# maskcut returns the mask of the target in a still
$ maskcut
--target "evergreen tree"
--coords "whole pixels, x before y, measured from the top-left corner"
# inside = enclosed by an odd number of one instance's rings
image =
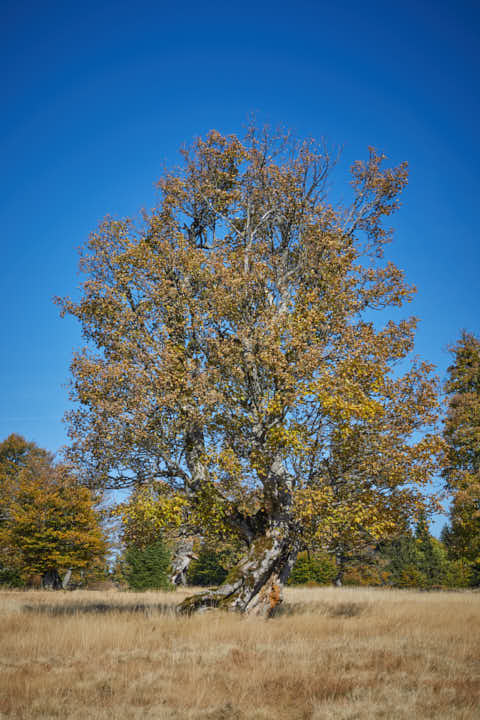
[[[418,550],[418,555],[417,566],[424,578],[424,586],[427,587],[439,586],[444,584],[447,570],[447,558],[444,546],[430,534],[424,516],[419,521],[416,530],[416,542]]]
[[[455,560],[469,561],[472,569],[472,581],[477,585],[480,581],[480,340],[473,335],[464,331],[456,345],[450,349],[454,357],[454,362],[448,369],[448,377],[445,388],[448,399],[448,408],[444,431],[444,438],[447,445],[444,475],[447,487],[454,494],[450,512],[450,523],[443,535],[450,557]]]
[[[423,587],[426,583],[426,579],[420,569],[421,561],[421,556],[418,544],[412,534],[408,533],[380,545],[379,551],[386,561],[385,569],[388,574],[388,583],[396,587]]]
[[[207,586],[211,586],[220,585],[226,578],[228,572],[222,564],[220,555],[215,550],[205,547],[200,550],[197,558],[192,561],[189,567],[187,575],[187,580],[190,585]]]
[[[163,541],[160,539],[155,542],[143,548],[132,546],[128,548],[125,554],[124,576],[130,588],[139,591],[153,589],[161,589],[166,590],[171,588],[169,581],[170,553]]]
[[[416,587],[426,589],[432,589],[436,587],[465,587],[469,585],[471,574],[469,565],[463,561],[449,559],[446,545],[443,541],[445,530],[442,534],[442,540],[438,540],[430,534],[425,519],[419,521],[414,536],[411,532],[398,537],[392,541],[379,545],[379,556],[384,565],[384,570],[387,575],[388,584],[398,587]]]

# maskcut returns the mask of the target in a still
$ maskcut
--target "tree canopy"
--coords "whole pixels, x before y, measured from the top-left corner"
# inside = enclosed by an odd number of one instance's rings
[[[436,385],[428,365],[406,360],[414,344],[415,318],[382,321],[388,308],[402,306],[413,294],[400,269],[383,257],[393,232],[384,224],[398,207],[399,195],[408,180],[406,163],[388,168],[385,156],[370,148],[367,160],[354,163],[351,174],[351,200],[345,205],[328,198],[334,160],[325,145],[251,127],[243,139],[213,131],[182,152],[183,165],[160,178],[158,205],[138,220],[105,218],[81,252],[81,268],[86,275],[80,300],[60,299],[62,310],[80,321],[87,346],[72,361],[72,397],[79,405],[69,415],[72,457],[93,484],[117,487],[163,481],[186,506],[189,520],[213,533],[237,535],[247,546],[246,556],[218,590],[186,603],[185,609],[212,604],[263,613],[285,581],[299,551],[306,544],[331,542],[341,534],[349,541],[360,535],[376,539],[388,535],[400,517],[417,512],[423,504],[423,489],[431,478],[440,444],[435,432],[437,409]]]

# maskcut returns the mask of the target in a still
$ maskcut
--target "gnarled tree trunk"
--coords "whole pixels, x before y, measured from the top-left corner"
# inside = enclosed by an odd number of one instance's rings
[[[268,470],[263,479],[263,507],[254,515],[245,515],[236,509],[224,519],[247,542],[248,550],[246,556],[229,573],[224,583],[216,589],[186,598],[179,606],[179,612],[187,614],[210,608],[217,608],[268,617],[274,613],[275,609],[282,601],[282,591],[297,557],[299,547],[298,526],[294,516],[291,479],[286,470],[280,453],[272,457]],[[203,461],[204,451],[203,431],[200,427],[194,427],[190,433],[186,445],[186,459],[191,475],[187,489],[194,498],[208,479],[207,469]],[[258,445],[262,448],[263,429],[258,427]]]
[[[263,533],[254,537],[250,543],[246,556],[231,570],[224,583],[216,589],[186,598],[179,606],[179,612],[187,614],[209,608],[217,608],[242,612],[248,614],[269,617],[274,613],[275,609],[282,601],[282,592],[298,553],[298,546],[289,521],[271,518]]]

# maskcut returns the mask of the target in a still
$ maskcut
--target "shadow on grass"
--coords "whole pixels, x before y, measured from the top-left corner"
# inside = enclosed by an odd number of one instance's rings
[[[176,614],[176,606],[163,603],[101,603],[54,605],[45,604],[39,605],[26,605],[22,606],[22,612],[53,616],[65,616],[89,614],[106,614],[110,613],[137,614],[150,614],[154,613],[167,614],[171,615]]]
[[[55,617],[94,614],[106,614],[111,613],[152,615],[151,614],[178,615],[178,605],[162,603],[131,603],[99,602],[97,603],[43,604],[22,606],[22,612]],[[272,617],[291,616],[309,614],[321,615],[329,617],[340,617],[347,618],[362,615],[368,609],[366,604],[351,602],[347,602],[332,604],[320,602],[313,603],[284,603],[277,606]]]
[[[274,616],[287,616],[307,614],[312,614],[321,615],[329,617],[346,617],[344,618],[355,617],[364,614],[368,608],[367,604],[351,602],[345,602],[332,604],[321,602],[316,602],[312,603],[285,603],[278,606],[275,610]]]

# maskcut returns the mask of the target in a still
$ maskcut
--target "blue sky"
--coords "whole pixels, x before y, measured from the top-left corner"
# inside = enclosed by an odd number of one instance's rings
[[[74,319],[60,319],[51,297],[75,294],[79,281],[76,250],[105,214],[126,215],[155,203],[154,183],[164,166],[178,161],[178,147],[214,127],[223,132],[240,132],[252,111],[260,121],[291,127],[297,134],[321,137],[344,148],[336,179],[340,188],[352,160],[365,157],[369,144],[383,150],[393,162],[410,161],[410,182],[394,224],[397,237],[388,252],[419,290],[408,311],[421,318],[415,351],[436,366],[442,379],[449,361],[447,346],[455,341],[462,328],[480,332],[478,215],[479,181],[479,4],[473,1],[452,2],[306,2],[181,3],[177,8],[166,2],[30,3],[2,3],[1,62],[3,110],[0,116],[0,226],[2,230],[0,394],[0,439],[15,431],[56,452],[67,440],[61,418],[68,404],[66,384],[71,351],[82,343]]]

